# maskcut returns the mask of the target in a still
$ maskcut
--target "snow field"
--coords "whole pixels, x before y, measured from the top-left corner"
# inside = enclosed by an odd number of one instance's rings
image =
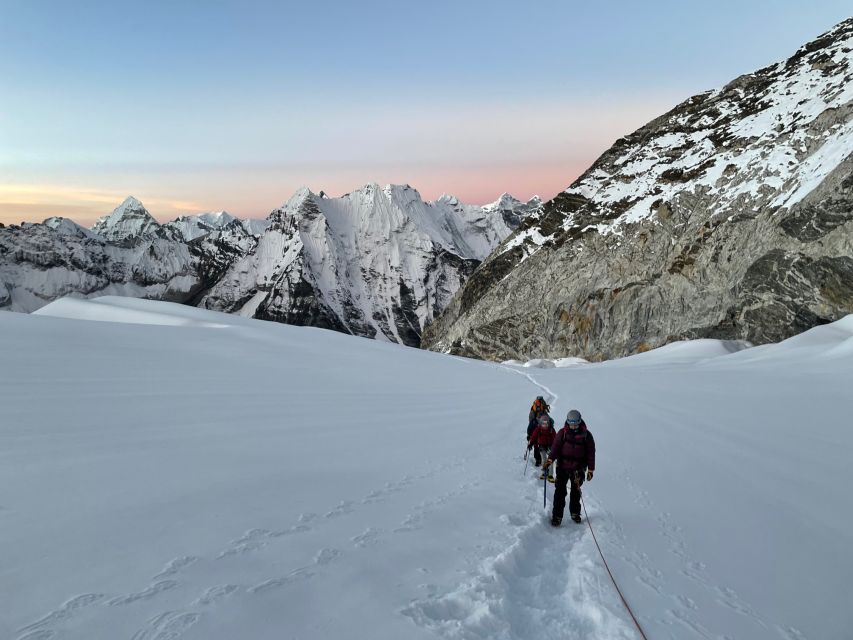
[[[159,302],[105,298],[94,301],[59,301],[36,315],[0,314],[0,550],[0,638],[212,639],[221,638],[638,638],[604,570],[585,524],[549,527],[540,483],[522,460],[527,408],[538,393],[550,397],[558,426],[569,408],[581,409],[598,443],[598,471],[583,490],[589,516],[615,576],[650,638],[845,638],[850,625],[851,525],[847,493],[850,477],[850,318],[776,345],[739,351],[714,343],[681,344],[622,361],[548,369],[480,363],[319,330],[284,326]]]

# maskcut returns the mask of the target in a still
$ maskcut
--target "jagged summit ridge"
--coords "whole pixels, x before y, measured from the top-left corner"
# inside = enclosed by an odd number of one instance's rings
[[[614,144],[574,183],[527,220],[474,274],[440,320],[430,327],[424,341],[433,348],[497,359],[574,356],[596,359],[620,356],[685,337],[744,339],[759,343],[780,340],[853,310],[853,230],[853,18],[800,48],[792,57],[736,79],[720,89],[693,97]]]
[[[251,236],[260,236],[269,225],[269,221],[251,218],[242,220],[224,211],[210,212],[198,214],[181,216],[170,222],[165,223],[163,227],[173,230],[179,234],[185,241],[191,241],[215,232],[219,232],[229,229],[236,229],[238,234],[240,229]]]
[[[372,183],[338,198],[317,195],[307,188],[299,189],[283,206],[269,214],[270,227],[255,252],[236,262],[200,302],[200,306],[295,324],[309,324],[411,345],[418,345],[423,327],[436,316],[481,260],[513,230],[513,216],[519,219],[539,203],[516,203],[517,211],[494,210],[443,200],[426,203],[410,185],[380,185]]]
[[[0,308],[29,312],[67,293],[88,296],[115,294],[170,300],[282,322],[317,326],[413,345],[419,344],[422,327],[439,313],[478,264],[540,203],[536,200],[524,203],[503,196],[496,204],[479,207],[452,201],[425,202],[411,185],[380,185],[372,183],[337,199],[302,188],[264,220],[240,220],[222,211],[180,217],[160,226],[137,199],[130,197],[89,231],[66,219],[52,218],[41,224],[0,230]]]

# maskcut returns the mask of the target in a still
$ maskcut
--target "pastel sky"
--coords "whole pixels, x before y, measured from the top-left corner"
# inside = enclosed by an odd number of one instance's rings
[[[719,0],[704,2],[665,0],[586,2],[571,0],[434,0],[422,3],[388,0],[273,2],[243,0],[97,1],[0,0],[0,222],[40,221],[49,215],[65,215],[87,225],[132,193],[161,221],[186,213],[224,209],[242,217],[263,217],[303,185],[338,196],[368,182],[412,184],[429,200],[449,192],[468,202],[485,204],[506,191],[525,199],[536,193],[548,199],[567,186],[615,140],[688,97],[787,56],[799,46],[850,15],[850,0]]]

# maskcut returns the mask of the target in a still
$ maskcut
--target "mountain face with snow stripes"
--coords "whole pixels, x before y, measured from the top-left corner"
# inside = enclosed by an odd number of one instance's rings
[[[524,204],[505,195],[495,203],[481,207],[467,206],[448,196],[427,204],[409,185],[380,187],[373,184],[339,198],[321,197],[304,188],[268,217],[271,223],[255,251],[237,261],[198,303],[202,307],[239,313],[244,316],[331,328],[353,334],[418,346],[423,327],[440,313],[475,268],[518,224],[521,218],[539,205],[538,199]]]
[[[265,220],[240,220],[223,211],[184,217],[160,225],[137,199],[131,197],[88,230],[65,218],[49,218],[43,223],[0,228],[0,309],[30,312],[63,295],[94,296],[112,294],[181,302],[268,320],[329,328],[357,335],[418,346],[424,325],[437,316],[480,262],[528,216],[539,210],[538,197],[524,204],[506,194],[488,206],[467,205],[448,195],[428,204],[409,185],[380,187],[374,183],[340,198],[330,198],[302,189]]]
[[[542,207],[541,215],[530,218],[486,260],[424,336],[424,344],[432,349],[493,359],[575,356],[596,360],[626,355],[683,338],[745,339],[757,343],[778,341],[816,325],[836,320],[853,309],[853,26],[852,18],[799,49],[789,59],[740,77],[720,89],[693,97],[617,142],[567,189]]]

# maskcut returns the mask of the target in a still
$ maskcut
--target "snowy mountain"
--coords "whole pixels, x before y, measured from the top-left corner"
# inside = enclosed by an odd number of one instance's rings
[[[61,217],[51,217],[43,221],[44,225],[60,233],[86,239],[95,239],[99,235],[69,219]]]
[[[749,348],[709,340],[687,342],[626,359],[545,370],[466,360],[305,327],[286,326],[156,301],[105,297],[94,300],[60,299],[32,315],[0,313],[0,452],[0,549],[6,550],[0,572],[0,638],[17,640],[119,638],[191,640],[322,638],[513,640],[564,638],[635,640],[640,637],[608,577],[591,532],[648,639],[842,640],[849,637],[853,533],[849,491],[853,478],[849,393],[853,382],[853,316],[777,344]],[[569,408],[580,409],[598,445],[595,478],[582,486],[588,524],[548,525],[554,485],[544,484],[522,458],[527,409],[539,394],[547,395],[559,425]]]
[[[221,212],[211,212],[193,215],[181,216],[173,221],[165,223],[164,227],[175,230],[181,238],[188,242],[216,231],[222,230],[232,225],[240,226],[248,235],[259,236],[264,232],[269,225],[269,221],[253,219],[241,220],[222,210]]]
[[[30,312],[60,297],[71,294],[83,297],[105,295],[122,295],[184,302],[199,289],[198,260],[190,246],[156,235],[159,225],[146,227],[152,233],[121,235],[132,227],[119,222],[115,229],[121,240],[110,241],[64,218],[51,218],[40,224],[13,225],[0,229],[0,308],[13,311]]]
[[[380,187],[373,183],[337,199],[319,196],[306,189],[298,191],[283,207],[270,214],[271,226],[260,240],[257,250],[238,260],[198,303],[200,307],[239,313],[243,316],[336,329],[343,332],[417,346],[424,326],[442,310],[473,270],[518,224],[520,219],[539,206],[538,198],[524,204],[505,195],[498,202],[482,207],[463,205],[450,195],[428,204],[409,185]]]
[[[155,220],[139,200],[131,196],[123,201],[112,213],[97,220],[92,228],[93,232],[105,239],[113,242],[130,241],[155,234],[160,227],[159,223]]]
[[[340,198],[320,197],[303,188],[266,220],[240,220],[224,212],[185,216],[160,225],[137,199],[130,197],[89,231],[67,219],[51,218],[42,223],[0,228],[0,309],[29,312],[61,296],[76,294],[87,297],[109,294],[168,300],[294,324],[318,326],[418,346],[423,326],[440,312],[478,264],[529,215],[536,212],[541,203],[536,198],[525,204],[505,194],[496,202],[482,207],[463,204],[450,195],[428,204],[412,187],[370,185]]]
[[[693,97],[613,145],[581,177],[499,247],[466,284],[442,318],[427,329],[424,340],[431,348],[498,359],[572,355],[593,359],[617,357],[684,338],[704,337],[749,340],[756,343],[777,341],[853,311],[853,19],[849,19],[803,47],[786,60],[740,77],[723,88]]]

